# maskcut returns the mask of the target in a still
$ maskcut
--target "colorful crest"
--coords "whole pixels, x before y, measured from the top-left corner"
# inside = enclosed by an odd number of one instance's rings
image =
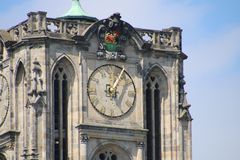
[[[98,31],[99,46],[97,54],[98,58],[102,59],[113,60],[119,59],[122,60],[126,60],[127,58],[123,51],[124,49],[124,45],[128,39],[129,35],[128,28],[126,25],[126,23],[119,19],[121,18],[121,17],[119,13],[114,13],[110,18],[103,20],[101,25],[99,26]]]

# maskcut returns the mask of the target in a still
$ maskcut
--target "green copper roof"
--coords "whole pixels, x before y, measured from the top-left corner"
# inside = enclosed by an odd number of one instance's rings
[[[97,18],[93,17],[87,16],[86,12],[82,9],[80,2],[80,0],[72,0],[72,5],[69,11],[61,17],[59,17],[59,19],[63,19],[76,20],[83,20],[92,22],[97,21]]]
[[[71,9],[63,16],[86,16],[86,13],[82,8],[80,3],[79,0],[72,0],[72,4]]]

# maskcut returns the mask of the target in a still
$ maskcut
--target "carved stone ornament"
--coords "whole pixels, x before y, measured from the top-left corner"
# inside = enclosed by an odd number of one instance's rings
[[[81,134],[81,143],[87,143],[89,139],[88,135],[86,134]]]
[[[97,53],[97,57],[100,59],[113,60],[126,60],[127,58],[126,53],[125,55],[123,51],[124,45],[127,41],[129,37],[129,31],[126,22],[122,21],[119,13],[116,13],[107,19],[103,20],[99,27],[98,28],[98,35],[99,45]]]
[[[10,142],[6,144],[6,149],[10,150],[14,150],[14,148],[15,146],[13,141]]]
[[[137,147],[140,148],[144,148],[145,145],[144,142],[140,141],[141,142],[137,142]]]
[[[42,94],[43,92],[43,81],[41,77],[42,72],[40,62],[39,64],[39,60],[38,62],[36,58],[35,61],[33,63],[34,66],[32,70],[33,72],[33,78],[31,80],[31,89],[29,93],[28,94],[32,96],[35,95],[37,98],[37,96]]]

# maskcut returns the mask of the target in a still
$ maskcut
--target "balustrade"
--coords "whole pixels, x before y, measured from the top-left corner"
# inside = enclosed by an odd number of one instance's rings
[[[50,18],[46,18],[46,12],[32,12],[28,14],[28,20],[24,21],[16,26],[8,30],[13,38],[14,41],[20,41],[24,38],[32,35],[45,36],[50,36],[59,38],[67,38],[82,34],[92,23],[87,22],[67,20]],[[151,44],[153,48],[181,50],[181,35],[182,29],[175,27],[170,27],[172,28],[165,29],[161,31],[157,30],[151,30],[145,29],[135,28],[138,33],[145,43]]]

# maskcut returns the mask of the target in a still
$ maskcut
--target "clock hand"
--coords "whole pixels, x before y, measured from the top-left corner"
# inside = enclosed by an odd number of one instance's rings
[[[121,72],[116,80],[113,85],[110,89],[112,91],[114,91],[119,82],[119,80],[120,80],[125,69],[123,68]]]

